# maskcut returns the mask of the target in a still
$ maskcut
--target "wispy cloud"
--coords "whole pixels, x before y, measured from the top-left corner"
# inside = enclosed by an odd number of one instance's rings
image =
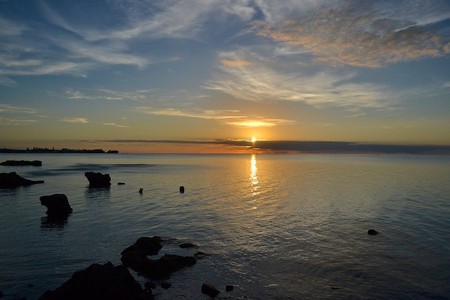
[[[308,74],[296,69],[288,69],[284,66],[273,64],[267,58],[246,49],[245,51],[224,52],[219,55],[221,62],[225,59],[252,61],[252,64],[242,65],[238,68],[222,64],[219,66],[220,72],[215,78],[205,85],[206,89],[220,91],[230,95],[237,99],[249,100],[254,102],[267,101],[279,101],[300,102],[317,107],[330,105],[353,108],[384,108],[388,106],[387,97],[387,91],[382,87],[367,83],[349,83],[356,77],[356,73],[345,73],[336,71],[318,72]]]
[[[1,125],[16,126],[29,125],[33,124],[37,122],[37,120],[27,119],[23,119],[7,118],[0,116],[0,123]]]
[[[256,29],[257,34],[288,45],[292,47],[300,47],[309,51],[321,61],[335,65],[347,65],[363,67],[379,67],[387,64],[427,57],[438,57],[450,54],[449,47],[450,41],[449,36],[438,32],[435,27],[429,26],[443,20],[450,18],[450,4],[445,1],[435,1],[433,6],[428,2],[407,1],[393,7],[383,1],[370,2],[366,1],[341,1],[335,4],[328,3],[324,6],[309,10],[291,18],[271,23],[260,22],[260,27]]]
[[[38,122],[38,110],[29,107],[17,106],[6,104],[0,104],[0,124],[2,125],[15,126],[30,125]]]
[[[101,123],[105,126],[109,126],[119,128],[128,128],[128,126],[122,125],[115,123]]]
[[[203,119],[223,120],[230,119],[241,119],[247,117],[240,114],[240,111],[236,110],[197,110],[189,111],[172,108],[164,108],[142,107],[137,107],[136,111],[146,114],[153,115],[158,115],[178,117],[196,118]]]
[[[254,119],[252,120],[239,120],[235,121],[227,122],[228,125],[232,125],[240,127],[249,127],[253,128],[258,127],[271,127],[283,125],[288,125],[296,123],[296,122],[292,120],[280,119]]]
[[[89,123],[88,119],[83,117],[76,117],[72,118],[62,118],[61,121],[63,122],[70,123],[74,123],[85,124]]]
[[[193,118],[211,120],[215,120],[223,123],[229,125],[241,127],[272,127],[276,126],[294,124],[296,121],[284,119],[278,119],[259,117],[249,117],[243,114],[238,110],[183,110],[171,108],[136,107],[136,110],[141,113],[152,115],[178,117]]]

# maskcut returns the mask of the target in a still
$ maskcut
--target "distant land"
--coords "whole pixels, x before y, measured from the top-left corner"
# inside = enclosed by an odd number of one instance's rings
[[[217,139],[215,140],[122,140],[103,140],[102,142],[114,143],[116,145],[128,145],[137,143],[142,144],[165,144],[194,145],[212,145],[235,146],[255,152],[262,153],[314,153],[337,154],[356,153],[379,154],[437,154],[450,155],[450,145],[419,145],[397,144],[369,143],[365,143],[342,141],[317,141],[273,140],[258,140],[253,142],[249,140]]]
[[[105,151],[101,149],[72,149],[64,148],[60,149],[48,148],[42,148],[32,147],[34,148],[20,149],[14,149],[4,148],[0,149],[0,153],[101,153],[116,154],[120,152],[116,150],[111,150]]]

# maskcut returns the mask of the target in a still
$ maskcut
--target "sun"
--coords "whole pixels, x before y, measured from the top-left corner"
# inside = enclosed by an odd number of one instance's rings
[[[254,143],[258,140],[256,138],[254,135],[251,139],[251,142]]]

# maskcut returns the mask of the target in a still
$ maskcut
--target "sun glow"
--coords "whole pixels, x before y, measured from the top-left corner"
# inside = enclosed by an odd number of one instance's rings
[[[251,142],[254,143],[258,140],[256,138],[254,135],[251,139]]]

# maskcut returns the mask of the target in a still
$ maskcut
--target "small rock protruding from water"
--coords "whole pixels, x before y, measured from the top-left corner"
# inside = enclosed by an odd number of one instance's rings
[[[143,192],[143,188],[140,188],[139,191],[140,194],[144,193]]]
[[[377,235],[378,233],[379,232],[374,229],[369,229],[367,233],[369,234],[367,235]]]
[[[109,187],[111,184],[111,178],[109,174],[105,174],[93,172],[85,172],[85,175],[89,182],[89,186],[92,187]]]
[[[119,182],[116,184],[121,185],[125,185],[125,183],[123,182]]]
[[[53,219],[57,219],[61,218],[62,219],[67,218],[68,215],[73,211],[71,207],[65,194],[52,194],[54,195],[41,196],[40,199],[41,205],[47,206],[47,214],[49,218]]]
[[[208,283],[203,283],[202,286],[201,291],[202,289],[202,293],[214,298],[215,297],[220,293],[212,284]]]
[[[185,190],[184,186],[180,186],[179,189],[179,191],[182,195],[185,191]]]
[[[225,289],[227,293],[228,292],[233,291],[234,287],[233,285],[226,285]]]

